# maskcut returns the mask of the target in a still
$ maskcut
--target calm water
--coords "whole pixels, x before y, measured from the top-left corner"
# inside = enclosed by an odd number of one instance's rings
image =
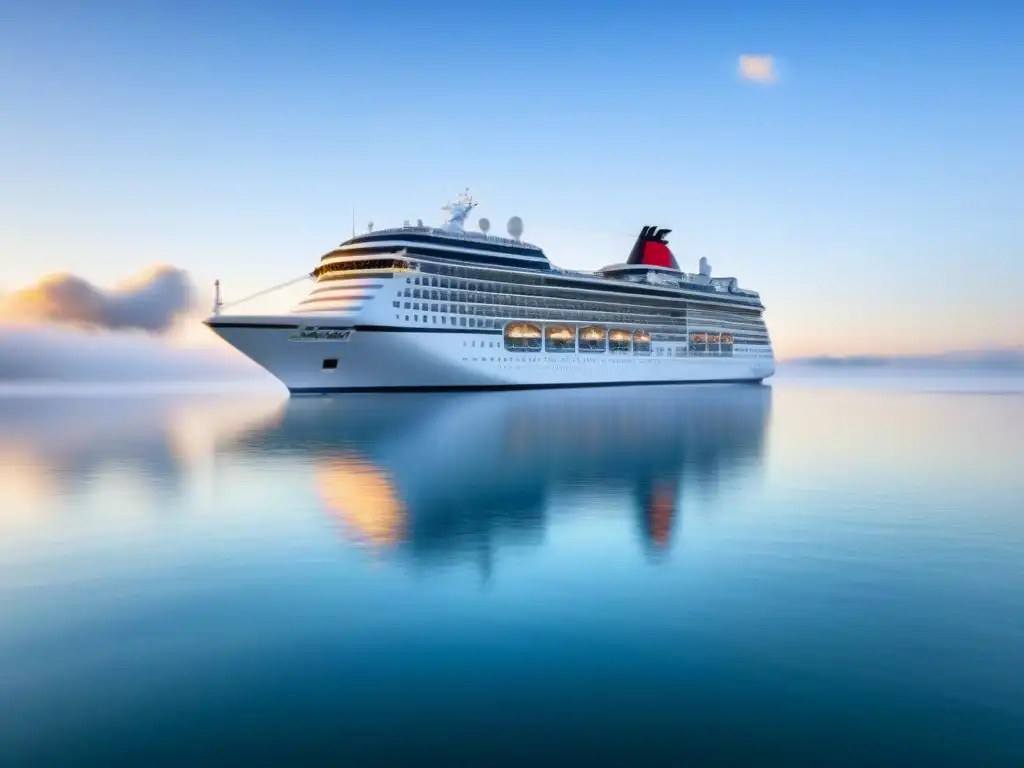
[[[834,764],[1022,764],[1024,749],[1024,385],[978,378],[835,381],[782,376],[773,385],[298,399],[259,394],[7,394],[0,405],[0,764],[107,764],[320,758],[343,764],[542,764],[579,758],[584,764],[677,765],[713,760]]]

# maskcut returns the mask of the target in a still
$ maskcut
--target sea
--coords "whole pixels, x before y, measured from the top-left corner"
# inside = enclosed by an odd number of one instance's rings
[[[1024,765],[1024,378],[1005,373],[786,371],[764,384],[476,393],[289,397],[277,389],[223,385],[0,387],[0,766],[268,764],[401,765],[961,765]]]

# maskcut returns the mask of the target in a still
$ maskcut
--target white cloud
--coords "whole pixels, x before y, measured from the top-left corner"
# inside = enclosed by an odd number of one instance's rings
[[[773,56],[764,54],[744,54],[738,58],[738,70],[740,78],[747,81],[764,84],[776,83],[778,76],[776,62]]]

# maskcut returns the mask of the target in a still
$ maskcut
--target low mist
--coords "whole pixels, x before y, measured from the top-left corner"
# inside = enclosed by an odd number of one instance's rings
[[[193,309],[194,291],[186,272],[170,265],[157,265],[109,290],[99,288],[83,278],[69,273],[58,273],[45,276],[35,284],[0,297],[0,318],[9,321],[28,323],[56,323],[88,328],[111,330],[136,330],[162,335],[173,327],[177,319]]]
[[[141,334],[98,332],[66,327],[19,325],[0,325],[0,383],[52,382],[57,383],[160,383],[248,381],[274,383],[272,377],[245,357],[224,345],[207,348],[182,348],[173,346],[160,339]]]
[[[206,348],[184,348],[172,346],[159,339],[140,334],[100,332],[53,326],[0,325],[0,383],[52,382],[57,383],[148,383],[171,384],[189,382],[213,382],[244,381],[274,384],[275,380],[258,366],[225,345]]]

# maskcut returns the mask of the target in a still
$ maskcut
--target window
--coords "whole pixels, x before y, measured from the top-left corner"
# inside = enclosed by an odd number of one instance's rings
[[[323,359],[322,368],[324,371],[331,370],[336,370],[338,367],[338,359],[334,358],[329,358],[327,359]]]
[[[630,352],[631,348],[632,334],[629,330],[619,329],[612,329],[608,335],[608,344],[610,352]]]
[[[720,354],[720,334],[714,333],[709,333],[707,336],[707,350],[710,355],[717,356]]]
[[[545,334],[544,345],[545,351],[556,352],[574,352],[576,344],[576,335],[575,330],[572,326],[558,325],[550,325],[545,328]]]
[[[722,333],[720,339],[722,356],[733,357],[734,338],[732,334],[726,333]]]
[[[579,333],[579,339],[578,343],[580,352],[597,353],[604,353],[606,346],[606,332],[604,328],[599,326],[589,326],[581,329]]]
[[[650,355],[651,351],[651,334],[645,330],[636,330],[633,335],[633,346],[634,354],[643,355]]]
[[[511,323],[504,329],[504,342],[506,350],[521,352],[533,352],[540,351],[542,346],[542,333],[538,326],[527,323]]]

